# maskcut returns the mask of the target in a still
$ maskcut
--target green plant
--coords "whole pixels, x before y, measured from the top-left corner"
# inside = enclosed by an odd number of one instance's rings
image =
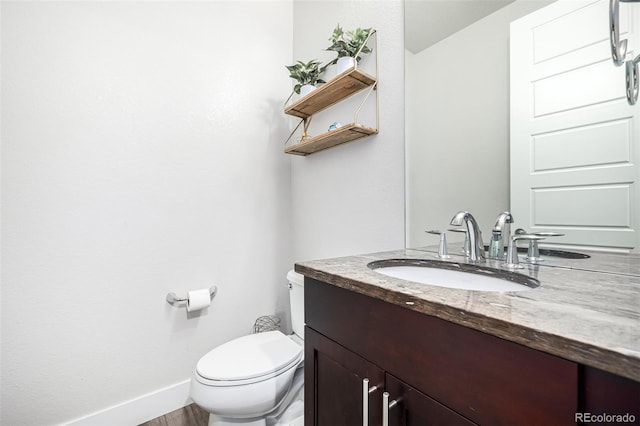
[[[319,78],[330,64],[321,67],[319,61],[315,60],[312,60],[306,63],[299,61],[294,65],[286,66],[290,73],[290,77],[299,82],[294,87],[293,91],[298,94],[300,93],[300,88],[304,85],[314,85],[318,83],[325,83],[325,81]]]
[[[329,40],[333,44],[326,49],[328,51],[334,51],[338,53],[338,57],[331,62],[331,64],[335,64],[340,57],[354,57],[358,63],[362,59],[357,53],[366,54],[371,53],[371,49],[367,46],[365,44],[372,30],[371,28],[366,29],[358,28],[353,31],[349,31],[345,33],[338,23]]]

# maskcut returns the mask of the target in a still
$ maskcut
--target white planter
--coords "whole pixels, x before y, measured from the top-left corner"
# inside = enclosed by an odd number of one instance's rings
[[[340,74],[354,67],[355,65],[355,58],[351,57],[346,57],[346,56],[338,59],[337,64],[337,74]]]
[[[309,84],[301,86],[300,91],[300,95],[303,96],[304,96],[316,89],[316,87],[312,85],[307,85]]]

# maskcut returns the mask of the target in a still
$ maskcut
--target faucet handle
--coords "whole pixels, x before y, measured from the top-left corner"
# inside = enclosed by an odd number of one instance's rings
[[[545,239],[545,237],[529,234],[523,233],[519,233],[516,229],[516,233],[511,237],[508,248],[506,261],[505,266],[509,268],[520,269],[524,267],[519,264],[519,261],[517,251],[517,241],[520,240],[538,241],[539,240]]]
[[[545,260],[540,257],[538,245],[536,240],[529,240],[529,246],[527,255],[526,260],[532,263],[540,262]],[[549,232],[537,232],[530,235],[545,237],[550,237],[565,236],[561,233]]]
[[[440,236],[439,247],[437,257],[443,259],[448,259],[452,257],[448,254],[448,253],[446,237],[446,232],[442,232],[438,230],[429,230],[424,232],[431,234],[438,235]]]
[[[516,234],[512,235],[511,239],[514,241],[523,240],[531,240],[536,241],[545,239],[545,236],[538,235],[534,234],[520,233],[521,234]]]
[[[462,228],[449,228],[448,231],[453,232],[463,233],[467,233],[466,229]]]
[[[544,237],[554,237],[562,236],[566,235],[562,233],[550,232],[537,232],[530,234],[532,235]]]
[[[464,228],[449,228],[448,231],[453,232],[460,233],[464,233],[465,235],[465,240],[463,246],[463,250],[466,256],[468,256],[470,251],[470,247],[468,233],[466,229]]]

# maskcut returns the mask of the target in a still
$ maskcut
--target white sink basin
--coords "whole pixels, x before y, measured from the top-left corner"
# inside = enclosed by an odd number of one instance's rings
[[[461,263],[408,259],[393,259],[373,262],[367,265],[376,272],[399,279],[448,288],[481,291],[508,292],[530,290],[539,286],[539,281],[522,274],[475,265]]]

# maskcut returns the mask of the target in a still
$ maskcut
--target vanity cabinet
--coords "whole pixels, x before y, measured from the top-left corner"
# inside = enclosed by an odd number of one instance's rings
[[[363,425],[363,405],[368,405],[369,425],[381,425],[383,391],[389,393],[389,401],[398,401],[389,410],[389,425],[483,424],[488,425],[538,424],[552,425],[573,424],[578,407],[578,364],[390,303],[306,277],[305,282],[305,425]],[[377,389],[368,395],[368,403],[364,401],[362,381],[366,377]]]
[[[385,372],[379,367],[308,327],[305,330],[305,359],[312,360],[314,368],[305,370],[305,382],[315,384],[311,393],[307,387],[305,411],[305,419],[314,419],[306,424],[321,425],[382,425],[383,402],[393,407],[388,412],[389,425],[441,425],[445,424],[468,425],[474,424],[441,404],[413,388],[408,384]],[[307,396],[313,393],[313,399]]]

